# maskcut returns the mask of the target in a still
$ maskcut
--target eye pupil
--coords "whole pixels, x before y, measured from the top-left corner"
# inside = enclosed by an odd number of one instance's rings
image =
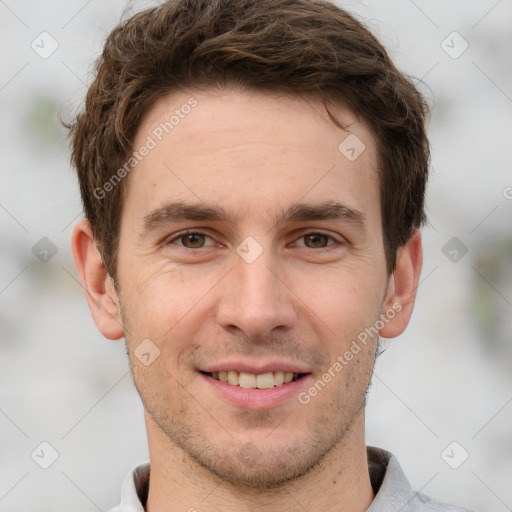
[[[305,238],[306,240],[310,239],[309,240],[313,241],[313,247],[317,247],[320,245],[324,248],[327,244],[327,235],[319,234],[321,233],[318,233],[314,234],[306,235]],[[320,244],[319,242],[320,239]],[[326,243],[321,243],[324,242]]]
[[[203,238],[205,236],[197,233],[189,233],[191,234],[184,235],[183,240],[188,240],[193,246],[193,248],[197,248],[198,244],[200,246],[203,244],[200,242],[204,242]]]

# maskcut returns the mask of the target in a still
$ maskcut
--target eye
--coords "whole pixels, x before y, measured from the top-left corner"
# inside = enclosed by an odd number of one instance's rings
[[[212,238],[201,232],[192,230],[182,233],[167,241],[165,245],[173,244],[177,241],[180,241],[179,246],[188,249],[199,249],[210,246],[215,244]],[[305,247],[312,249],[321,249],[337,243],[332,236],[319,232],[311,232],[303,235],[297,239],[292,246]],[[208,245],[206,242],[207,238],[213,242]],[[299,243],[303,239],[303,244]]]
[[[166,242],[168,245],[180,239],[182,242],[181,246],[185,248],[192,249],[198,249],[206,246],[205,243],[205,239],[211,239],[210,237],[203,233],[195,231],[190,231],[183,233]]]
[[[300,237],[298,240],[304,240],[305,242],[304,246],[315,249],[328,247],[326,246],[330,245],[334,245],[335,241],[331,236],[323,233],[317,232],[311,232],[313,233],[308,233]],[[328,243],[330,239],[334,243]],[[297,243],[294,245],[298,245]]]

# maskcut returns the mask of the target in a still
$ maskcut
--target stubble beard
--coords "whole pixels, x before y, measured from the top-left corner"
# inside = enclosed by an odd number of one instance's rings
[[[344,443],[357,417],[365,407],[375,360],[362,382],[356,378],[359,386],[352,398],[347,396],[348,384],[356,373],[351,373],[346,380],[340,379],[337,391],[328,402],[318,408],[324,412],[306,422],[308,436],[286,446],[255,446],[261,455],[254,465],[243,463],[239,455],[244,446],[253,445],[250,440],[239,440],[233,436],[233,443],[223,442],[221,446],[213,442],[209,433],[212,428],[222,429],[221,423],[210,417],[205,408],[198,405],[197,410],[204,414],[202,421],[209,423],[210,429],[201,428],[201,421],[194,421],[194,413],[190,414],[190,405],[195,399],[184,391],[179,406],[170,407],[165,404],[169,394],[164,388],[158,389],[148,387],[129,350],[131,336],[128,322],[121,307],[128,357],[133,381],[146,411],[156,426],[165,436],[169,443],[169,450],[185,461],[193,475],[197,472],[197,465],[225,481],[249,491],[259,489],[276,489],[301,478],[320,466],[325,466],[337,447]],[[240,418],[244,424],[261,425],[280,422],[272,421],[272,411],[241,411]],[[282,422],[281,427],[288,422],[295,423],[301,419],[302,406],[307,414],[307,405],[301,405]],[[271,433],[267,439],[273,439]]]
[[[238,487],[275,489],[300,478],[306,475],[323,464],[346,439],[355,420],[365,406],[369,387],[369,382],[363,394],[359,393],[357,402],[347,403],[343,398],[341,387],[330,402],[321,406],[325,412],[304,422],[308,433],[297,440],[292,440],[285,446],[273,446],[272,441],[273,432],[263,439],[270,441],[267,445],[251,441],[251,435],[246,440],[234,435],[229,440],[229,434],[223,429],[221,421],[217,421],[203,407],[197,406],[195,413],[191,411],[194,398],[188,395],[183,397],[179,407],[171,409],[165,405],[162,394],[151,392],[134,375],[134,382],[145,409],[156,426],[165,436],[169,443],[169,451],[185,461],[193,474],[197,473],[196,464],[226,482],[230,482]],[[301,420],[301,407],[307,409],[308,405],[297,408],[279,425],[279,421],[272,420],[272,413],[268,411],[242,411],[238,419],[245,425],[277,425],[276,432],[288,423],[295,424]],[[249,449],[256,453],[253,465],[244,460],[243,451]],[[220,443],[216,443],[212,437],[212,428],[220,430],[225,439]],[[201,421],[194,421],[194,415],[205,413],[202,422],[209,424],[208,428],[201,427]]]

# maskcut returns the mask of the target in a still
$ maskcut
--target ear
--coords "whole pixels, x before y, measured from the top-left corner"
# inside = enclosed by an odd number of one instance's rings
[[[381,314],[381,318],[385,324],[383,328],[379,332],[380,336],[387,338],[392,338],[401,334],[407,326],[411,317],[413,309],[423,261],[422,243],[420,231],[417,228],[407,243],[398,249],[397,254],[396,268],[389,280],[388,287]]]
[[[89,306],[94,321],[98,329],[106,338],[114,340],[123,337],[124,333],[117,294],[115,292],[113,279],[108,274],[101,255],[96,246],[90,223],[87,219],[83,219],[74,228],[71,239],[71,247],[75,263]]]

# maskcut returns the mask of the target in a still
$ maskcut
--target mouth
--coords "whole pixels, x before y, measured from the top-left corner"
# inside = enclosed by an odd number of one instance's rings
[[[272,372],[268,372],[257,374],[240,371],[228,370],[230,371],[208,372],[201,371],[202,374],[232,386],[247,389],[268,389],[285,386],[290,383],[305,378],[310,373],[299,373],[280,371]]]
[[[213,400],[220,398],[223,402],[231,404],[238,409],[260,410],[276,409],[286,404],[293,406],[299,393],[312,384],[314,378],[312,372],[304,373],[308,368],[286,362],[269,362],[259,365],[246,362],[217,363],[208,368],[198,369],[202,390],[203,396]]]

